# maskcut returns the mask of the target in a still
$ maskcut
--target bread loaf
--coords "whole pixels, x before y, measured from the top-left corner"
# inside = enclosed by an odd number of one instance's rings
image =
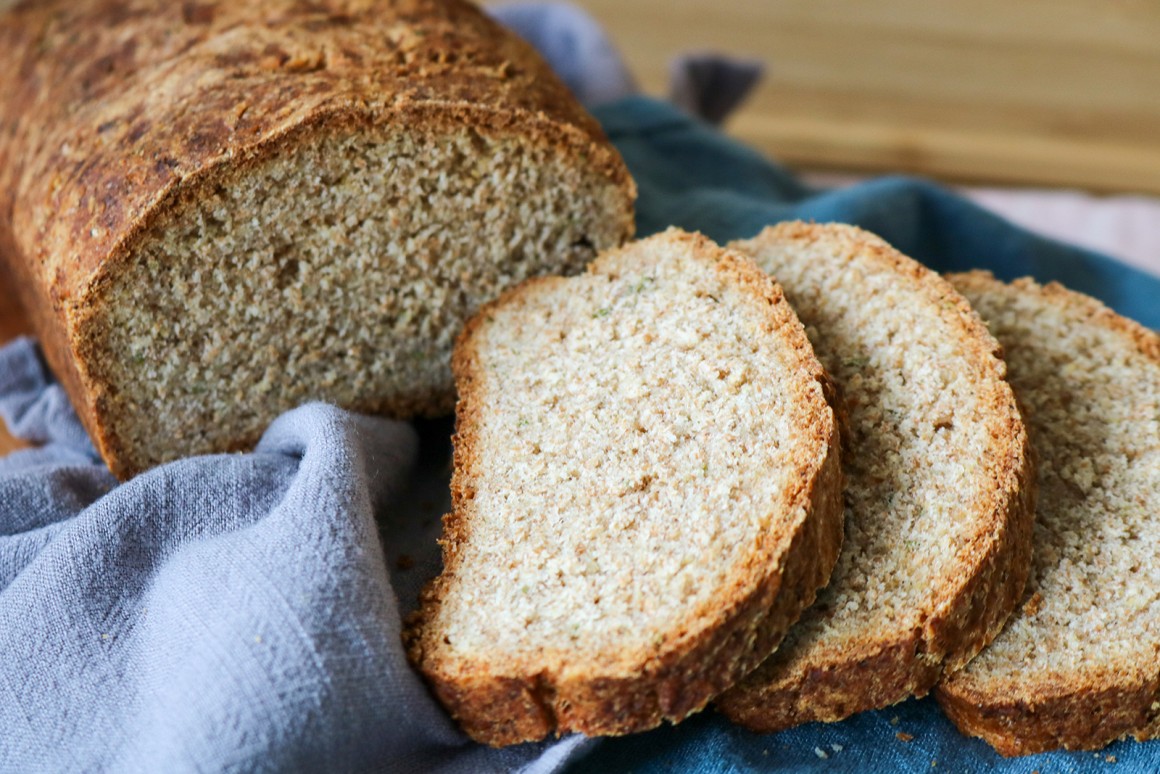
[[[752,263],[701,238],[673,230],[601,256],[582,277],[533,279],[478,313],[457,345],[453,362],[459,392],[452,511],[444,520],[444,570],[428,589],[409,631],[409,653],[440,699],[472,738],[497,746],[575,731],[602,736],[643,730],[693,714],[767,656],[830,574],[842,537],[838,427],[826,397],[828,381],[778,287]]]
[[[843,455],[846,474],[846,541],[830,583],[772,657],[717,702],[728,717],[758,731],[773,731],[813,720],[831,721],[928,693],[940,676],[960,668],[997,634],[1019,600],[1028,572],[1034,487],[1033,464],[1026,433],[995,342],[961,296],[945,281],[873,235],[850,226],[785,223],[734,246],[776,277],[802,320],[815,350],[843,393],[849,421],[849,439]]]
[[[454,337],[469,314],[505,288],[538,273],[579,271],[600,249],[619,244],[632,233],[634,186],[616,151],[534,51],[465,2],[450,0],[282,0],[167,2],[159,0],[28,0],[0,19],[0,254],[17,276],[46,354],[112,471],[123,477],[179,455],[246,447],[280,411],[312,398],[397,417],[450,411],[454,401],[448,360]]]
[[[951,719],[965,733],[980,736],[1004,755],[1020,755],[1058,748],[1093,749],[1130,734],[1139,740],[1160,737],[1160,335],[1113,313],[1094,299],[1054,284],[1041,286],[1026,278],[1007,285],[981,271],[948,278],[972,303],[1004,347],[1014,388],[1025,408],[1032,439],[1040,458],[1038,512],[1035,526],[1033,564],[1024,603],[998,638],[962,671],[940,684],[935,695]]]

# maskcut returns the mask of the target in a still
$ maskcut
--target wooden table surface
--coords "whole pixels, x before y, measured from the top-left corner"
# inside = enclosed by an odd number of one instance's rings
[[[714,50],[759,59],[767,65],[766,79],[725,128],[736,136],[793,166],[876,172],[912,172],[955,181],[1047,186],[1071,186],[1095,191],[1160,193],[1160,3],[1144,0],[968,0],[957,2],[904,0],[579,0],[609,31],[647,93],[664,94],[671,57],[686,50]]]

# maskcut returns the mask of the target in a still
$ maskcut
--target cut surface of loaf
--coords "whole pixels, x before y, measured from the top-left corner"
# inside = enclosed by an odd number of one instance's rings
[[[534,279],[480,311],[458,342],[453,362],[459,393],[451,513],[444,519],[444,571],[428,588],[408,633],[409,654],[447,708],[471,737],[495,746],[575,731],[604,736],[644,730],[694,713],[766,657],[828,577],[842,540],[838,427],[825,393],[829,386],[797,320],[774,283],[751,263],[701,237],[672,230],[603,255],[581,277]]]
[[[1115,314],[1094,299],[1053,284],[1041,286],[1026,278],[1007,285],[980,271],[948,277],[978,311],[1005,349],[1013,386],[1023,406],[1039,460],[1039,503],[1034,535],[1033,567],[1022,607],[995,641],[962,671],[940,684],[935,696],[961,731],[981,737],[1005,755],[1020,755],[1058,748],[1095,749],[1128,734],[1140,739],[1160,737],[1160,335]]]
[[[1019,599],[1027,574],[1033,499],[1033,465],[1026,434],[995,342],[962,298],[946,282],[873,235],[850,226],[785,223],[731,246],[751,256],[781,283],[818,354],[844,396],[848,425],[843,457],[846,474],[846,541],[830,583],[770,659],[716,703],[726,716],[755,730],[772,731],[810,721],[831,721],[928,692],[943,673],[957,669],[994,637]]]
[[[19,5],[0,21],[0,251],[18,276],[45,352],[110,467],[121,477],[178,456],[246,447],[279,413],[307,400],[322,399],[356,410],[400,416],[449,412],[454,404],[449,355],[456,335],[472,312],[510,286],[539,273],[578,273],[597,252],[632,236],[634,186],[618,154],[533,49],[468,4],[457,0],[348,0],[167,3],[157,0],[54,0]]]

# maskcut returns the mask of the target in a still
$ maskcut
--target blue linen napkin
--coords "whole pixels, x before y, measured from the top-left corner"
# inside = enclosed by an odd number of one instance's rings
[[[100,463],[60,389],[47,375],[30,341],[19,341],[0,350],[0,412],[16,434],[45,445],[0,459],[0,772],[82,770],[552,771],[569,762],[582,771],[894,770],[1011,771],[1098,771],[1109,754],[1138,771],[1160,771],[1160,743],[1119,743],[1100,753],[1056,753],[1004,762],[980,742],[959,736],[930,701],[912,702],[845,721],[761,736],[731,726],[710,712],[675,727],[621,740],[567,740],[494,752],[472,744],[456,731],[406,665],[399,641],[400,616],[413,607],[419,586],[439,568],[434,541],[447,501],[448,422],[422,423],[417,430],[312,404],[280,417],[253,454],[204,457],[173,463],[119,486]],[[1060,279],[1153,326],[1160,324],[1160,282],[1094,254],[1034,237],[926,182],[895,177],[835,193],[810,191],[783,170],[663,103],[629,98],[596,111],[640,184],[639,231],[647,234],[671,223],[700,229],[719,240],[752,235],[764,224],[791,217],[856,221],[936,268],[989,267],[1004,278],[1024,274]],[[584,86],[585,56],[612,51],[532,14],[522,22],[574,88],[600,102],[630,87]]]
[[[582,739],[496,751],[470,744],[440,709],[405,660],[400,637],[400,600],[412,607],[422,578],[398,561],[409,551],[422,557],[426,574],[438,567],[435,537],[446,496],[447,427],[428,430],[435,453],[420,454],[417,432],[406,424],[350,414],[320,403],[301,407],[274,421],[253,453],[192,458],[155,469],[120,486],[100,461],[60,388],[48,377],[31,341],[22,338],[0,349],[0,413],[15,434],[44,445],[0,458],[0,772],[157,771],[554,771]],[[395,562],[395,578],[389,578],[382,542]]]

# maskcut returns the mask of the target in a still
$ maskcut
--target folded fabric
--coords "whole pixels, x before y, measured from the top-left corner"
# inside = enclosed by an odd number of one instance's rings
[[[1073,190],[969,187],[960,189],[964,196],[1026,229],[1106,254],[1155,275],[1160,275],[1160,197],[1140,195],[1106,195]]]
[[[424,520],[407,511],[404,494],[431,477],[446,490],[446,471],[416,464],[418,441],[413,429],[402,423],[352,415],[318,403],[289,412],[273,424],[253,453],[195,458],[171,464],[119,485],[98,459],[60,388],[46,376],[33,344],[25,338],[0,349],[0,414],[16,434],[44,445],[0,458],[0,771],[184,770],[425,771],[551,771],[581,740],[495,752],[469,743],[438,707],[407,663],[401,647],[399,606],[386,566],[374,515],[395,549],[417,541],[437,563],[433,536],[401,528]]]
[[[615,102],[638,91],[635,81],[620,55],[597,22],[580,8],[567,3],[549,3],[530,2],[506,4],[488,7],[488,12],[535,47],[551,65],[554,71],[578,99],[589,108]]]
[[[1031,275],[1042,281],[1055,280],[1099,298],[1114,309],[1153,328],[1160,326],[1160,280],[1101,255],[1029,233],[934,183],[909,177],[883,177],[836,191],[813,190],[761,155],[663,103],[636,97],[595,111],[626,161],[640,188],[637,219],[639,234],[651,233],[672,224],[702,232],[719,241],[751,236],[766,224],[789,219],[850,222],[877,233],[901,251],[939,271],[962,271],[974,268],[990,269],[1003,279]]]

